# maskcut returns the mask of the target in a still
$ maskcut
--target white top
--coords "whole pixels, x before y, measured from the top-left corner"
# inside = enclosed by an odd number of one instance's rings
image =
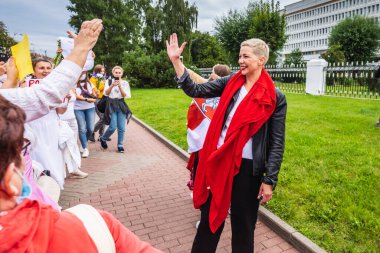
[[[39,118],[49,113],[51,108],[52,109],[60,106],[64,98],[79,77],[82,71],[80,66],[69,60],[63,60],[48,76],[41,81],[40,85],[24,88],[0,89],[0,94],[13,103],[19,106],[25,111],[27,117],[26,121],[30,121]]]
[[[248,93],[244,86],[242,86],[239,92],[239,94],[236,102],[234,106],[228,116],[225,123],[218,141],[217,148],[221,147],[224,143],[224,141],[229,126],[238,106],[244,98]],[[252,138],[250,138],[245,145],[243,149],[242,158],[251,159],[253,159],[252,152]]]
[[[106,94],[106,90],[107,90],[112,82],[114,82],[114,78],[110,81],[108,80],[105,82],[104,95],[108,96],[110,98],[123,98],[123,96],[121,94],[119,87],[115,86],[112,89],[109,95]],[[130,87],[128,82],[124,80],[121,80],[121,87],[122,89],[126,94],[125,98],[131,98],[131,94]]]
[[[76,99],[75,93],[71,90],[70,89],[70,93],[71,97],[69,101],[66,97],[60,107],[64,108],[67,107],[67,109],[65,113],[60,115],[59,116],[61,120],[68,120],[75,119],[74,108],[74,106]]]
[[[75,101],[74,110],[84,110],[89,109],[95,107],[95,103],[91,102],[89,102],[77,100]],[[94,88],[93,84],[91,82],[87,82],[87,89],[86,91],[91,95]],[[79,95],[83,96],[82,91],[80,88],[76,88],[76,93]],[[85,84],[81,84],[83,88],[84,85]]]

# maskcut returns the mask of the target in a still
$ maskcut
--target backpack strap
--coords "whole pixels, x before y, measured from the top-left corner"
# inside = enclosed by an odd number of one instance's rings
[[[95,244],[97,248],[99,253],[116,253],[115,243],[113,238],[106,223],[103,218],[97,210],[93,207],[89,205],[84,204],[80,204],[73,207],[66,209],[65,211],[69,212],[75,215],[79,219],[81,220],[87,231],[90,236]]]

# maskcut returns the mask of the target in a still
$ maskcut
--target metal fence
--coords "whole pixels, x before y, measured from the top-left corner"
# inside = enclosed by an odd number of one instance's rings
[[[306,83],[306,64],[301,65],[294,65],[290,66],[282,65],[284,66],[272,65],[266,65],[266,68],[265,68],[272,78],[275,83],[275,86],[282,90],[287,92],[298,93],[305,93]],[[213,70],[210,68],[200,68],[201,76],[207,79]],[[232,74],[239,71],[240,67],[231,67]]]
[[[298,93],[304,94],[306,90],[306,63],[301,65],[289,65],[291,66],[285,65],[281,66],[275,65],[266,65],[265,68],[272,78],[275,83],[275,86],[283,91],[287,92]]]
[[[323,69],[323,73],[321,72],[326,78],[326,83],[324,91],[324,95],[380,100],[380,65],[377,63],[371,62],[364,63],[357,62],[355,63],[346,63],[330,64]],[[306,90],[306,77],[307,69],[306,64],[302,65],[293,65],[289,66],[285,65],[266,65],[265,68],[271,76],[277,87],[286,92],[305,94]],[[211,74],[212,70],[211,68],[202,68],[200,70],[202,76],[206,78]],[[238,71],[239,67],[231,67],[232,72]]]
[[[326,74],[326,80],[325,95],[348,97],[370,99],[380,99],[380,86],[379,73],[375,73],[379,71],[379,66],[373,62],[372,63],[366,62],[368,63],[350,62],[352,63],[347,63],[329,64],[324,70]]]

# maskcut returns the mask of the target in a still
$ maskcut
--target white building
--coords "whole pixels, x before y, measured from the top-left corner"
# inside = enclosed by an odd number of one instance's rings
[[[283,58],[297,48],[303,52],[305,60],[309,60],[319,58],[320,54],[324,52],[328,47],[328,38],[331,31],[334,26],[345,18],[359,15],[374,18],[380,23],[380,0],[304,0],[285,6],[286,20],[287,21],[286,32],[288,39],[281,53]]]

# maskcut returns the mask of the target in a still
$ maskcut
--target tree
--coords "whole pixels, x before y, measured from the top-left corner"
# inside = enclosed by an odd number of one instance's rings
[[[198,11],[195,4],[190,5],[187,0],[159,0],[155,6],[152,3],[145,5],[144,10],[145,24],[143,30],[143,35],[146,42],[146,46],[157,53],[166,48],[165,42],[174,31],[181,40],[189,42],[188,48],[191,48],[191,35],[193,28],[197,26]],[[184,55],[189,55],[187,51]]]
[[[220,17],[215,20],[216,26],[215,28],[216,32],[216,36],[223,46],[228,56],[230,63],[237,63],[239,51],[240,51],[240,44],[245,40],[249,39],[249,22],[248,17],[246,12],[239,12],[235,10],[230,10],[228,15]]]
[[[7,28],[3,21],[0,21],[0,47],[2,47],[9,48],[17,43],[11,36],[9,36]]]
[[[249,3],[248,13],[250,22],[249,36],[252,37],[261,39],[267,43],[270,49],[270,54],[268,63],[273,64],[275,63],[279,52],[283,47],[286,41],[287,37],[285,33],[286,29],[286,24],[285,13],[280,14],[280,2],[276,0],[276,5],[274,0],[264,2],[263,0],[260,0],[260,2]]]
[[[303,55],[299,48],[295,49],[288,55],[286,57],[284,64],[287,65],[293,64],[294,65],[299,65],[303,63]]]
[[[192,38],[193,38],[192,43],[191,50],[192,64],[198,67],[211,67],[217,64],[224,64],[228,63],[226,54],[222,46],[215,37],[212,36],[207,33],[202,33],[197,31],[193,33]]]
[[[345,62],[346,60],[344,53],[342,50],[340,45],[331,45],[327,50],[327,51],[321,54],[321,57],[330,63]]]
[[[122,0],[89,0],[85,1],[81,0],[70,0],[70,5],[66,8],[73,13],[68,23],[78,31],[83,21],[95,18],[99,18],[103,20],[104,29],[100,35],[96,47],[93,49],[97,57],[96,56],[95,62],[104,64],[108,70],[109,69],[116,65],[120,65],[122,62],[124,52],[132,50],[139,44],[139,38],[140,26],[139,17],[141,14],[141,2],[136,0],[132,1]]]
[[[258,38],[263,40],[268,44],[270,51],[269,63],[274,63],[277,57],[278,51],[281,50],[286,41],[285,29],[286,27],[285,13],[280,14],[280,8],[279,1],[274,2],[274,0],[266,1],[260,0],[260,2],[253,2],[248,5],[247,11],[243,12],[233,11],[229,11],[228,15],[216,19],[216,35],[229,55],[231,62],[236,62],[240,47],[241,42],[251,38]]]
[[[333,28],[330,35],[329,40],[329,47],[332,47],[334,45],[341,45],[341,49],[347,61],[367,61],[373,59],[380,45],[380,27],[376,21],[376,20],[369,18],[360,16],[356,16],[352,18],[347,18],[342,21]]]

